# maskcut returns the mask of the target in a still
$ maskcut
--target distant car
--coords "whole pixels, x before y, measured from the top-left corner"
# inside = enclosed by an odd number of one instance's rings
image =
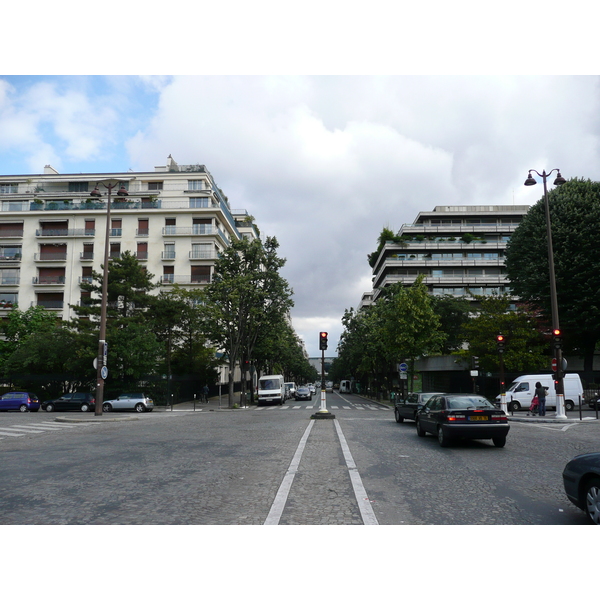
[[[296,393],[296,384],[293,382],[285,382],[284,385],[286,392],[286,397],[289,398],[294,398]]]
[[[504,447],[509,429],[508,419],[503,410],[495,408],[485,397],[473,394],[438,394],[431,397],[418,411],[416,417],[416,426],[417,434],[423,438],[428,432],[437,436],[440,446],[447,447],[456,438],[478,439],[491,439],[496,447]]]
[[[408,394],[406,398],[396,396],[395,401],[394,413],[396,422],[401,424],[405,419],[409,419],[415,421],[418,409],[426,403],[426,401],[434,395],[441,393],[439,392],[432,392],[424,393],[421,392]]]
[[[17,410],[21,412],[37,412],[40,407],[40,402],[38,398],[35,394],[28,392],[21,391],[17,392],[8,392],[0,397],[0,411]]]
[[[563,483],[566,495],[573,504],[585,512],[590,522],[600,526],[600,451],[576,456],[568,462],[563,471]]]
[[[299,387],[296,392],[295,399],[296,401],[301,400],[311,400],[312,395],[308,387]]]
[[[41,406],[42,410],[49,412],[58,411],[67,411],[76,410],[86,412],[95,410],[95,399],[92,393],[79,392],[65,394],[59,398],[54,400],[44,401]]]
[[[312,395],[316,393],[316,389],[315,385],[311,384],[308,387],[311,394]]]
[[[333,383],[329,381],[325,383],[325,391],[328,392],[333,392]]]
[[[133,410],[140,413],[143,412],[150,412],[153,410],[154,406],[153,400],[144,393],[127,393],[119,396],[116,399],[103,402],[103,412],[107,412],[125,410]]]

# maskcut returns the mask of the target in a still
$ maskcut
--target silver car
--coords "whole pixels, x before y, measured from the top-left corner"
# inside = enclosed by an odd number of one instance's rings
[[[103,402],[103,411],[105,412],[125,410],[133,410],[140,413],[143,412],[149,412],[153,410],[154,406],[154,401],[144,393],[129,393],[125,394],[122,394],[113,400],[108,400]]]

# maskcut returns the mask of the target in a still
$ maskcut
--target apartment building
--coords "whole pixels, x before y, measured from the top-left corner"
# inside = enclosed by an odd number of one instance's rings
[[[236,238],[258,239],[258,232],[246,210],[232,210],[228,200],[204,165],[179,165],[169,156],[166,164],[148,172],[61,174],[48,165],[40,175],[0,175],[0,319],[14,304],[24,311],[31,305],[41,305],[67,319],[75,316],[69,305],[81,303],[80,283],[92,276],[92,270],[102,272],[107,222],[107,184],[116,186],[111,191],[110,224],[110,257],[117,257],[126,250],[132,252],[161,285],[161,289],[168,289],[177,283],[188,289],[203,287],[212,280],[215,258]]]
[[[433,211],[420,212],[413,223],[403,225],[398,233],[399,241],[387,242],[373,263],[373,291],[364,295],[360,306],[365,306],[375,301],[383,288],[398,282],[411,285],[421,273],[430,293],[436,295],[468,296],[472,294],[481,295],[510,292],[510,283],[506,278],[504,262],[506,245],[511,235],[529,209],[527,205],[486,205],[480,206],[436,206]]]

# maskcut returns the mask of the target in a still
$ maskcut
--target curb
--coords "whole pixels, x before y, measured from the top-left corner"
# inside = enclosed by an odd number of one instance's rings
[[[99,424],[109,422],[131,421],[140,419],[136,416],[125,416],[111,417],[107,418],[103,414],[101,419],[96,419],[94,414],[94,418],[68,417],[57,417],[54,419],[56,422],[71,423],[88,423]]]

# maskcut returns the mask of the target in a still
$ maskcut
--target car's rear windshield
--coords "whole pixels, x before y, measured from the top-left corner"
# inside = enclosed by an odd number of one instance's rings
[[[486,399],[482,397],[475,397],[463,396],[465,397],[448,398],[448,407],[452,409],[462,409],[485,408],[494,408],[494,406]]]

